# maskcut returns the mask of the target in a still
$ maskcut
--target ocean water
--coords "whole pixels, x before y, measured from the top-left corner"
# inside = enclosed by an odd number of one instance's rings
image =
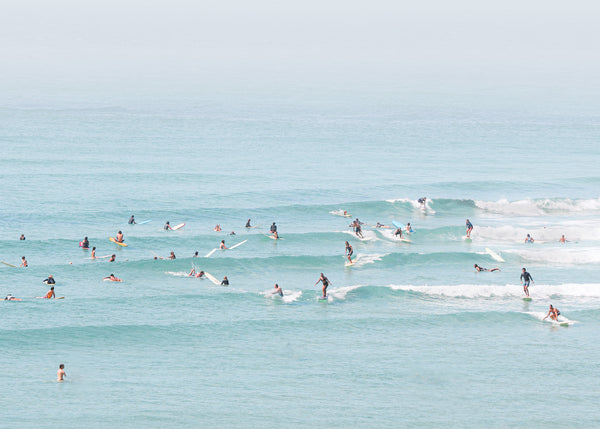
[[[4,372],[0,427],[540,427],[549,424],[584,428],[600,426],[600,418],[593,412],[600,397],[598,384],[600,309],[600,109],[527,101],[472,103],[470,99],[361,97],[350,94],[339,99],[300,97],[287,99],[218,97],[177,103],[8,103],[0,107],[0,178],[0,260],[17,266],[25,255],[29,268],[0,266],[0,291],[23,299],[1,304],[0,347]],[[377,221],[389,226],[393,220],[412,224],[411,244],[395,240],[391,229],[373,228]],[[193,267],[230,280],[229,288],[186,276]],[[356,238],[346,218],[330,213],[342,209],[364,222],[364,239]],[[519,279],[522,266],[532,273],[531,302],[524,301]],[[100,256],[116,254],[116,262],[89,259],[90,251],[77,247],[85,235]],[[51,273],[57,279],[57,300],[38,300],[49,288],[41,282]],[[327,301],[319,301],[320,286],[313,286],[322,271],[331,281]],[[563,325],[542,320],[550,303],[561,309]],[[352,267],[344,267],[344,241],[350,241],[358,258]],[[224,239],[227,246],[248,240],[235,249],[207,254]],[[278,224],[281,240],[275,241],[265,236],[272,221]],[[119,247],[107,239],[121,230],[129,247]],[[463,241],[467,217],[475,225],[472,242]],[[55,383],[59,362],[66,364],[67,382]],[[163,231],[164,222],[187,224],[179,231]],[[284,289],[284,298],[270,296],[275,282]],[[123,284],[103,281],[110,272],[123,279]],[[501,271],[475,273],[474,263]],[[147,225],[127,225],[131,214]],[[424,211],[415,200],[429,197]],[[257,228],[243,228],[249,217]],[[528,232],[536,243],[524,244]],[[173,250],[178,259],[163,259]]]

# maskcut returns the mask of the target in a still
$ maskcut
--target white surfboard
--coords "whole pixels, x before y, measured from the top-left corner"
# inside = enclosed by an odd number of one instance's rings
[[[461,238],[466,242],[472,242],[472,240],[469,236],[468,238],[466,235]]]
[[[185,223],[181,223],[177,225],[173,227],[172,226],[172,230],[177,230],[185,226]]]
[[[499,262],[505,262],[505,261],[500,255],[488,248],[485,248],[486,253],[490,255],[493,259]]]
[[[204,272],[205,276],[214,284],[216,285],[220,285],[222,283],[217,279],[211,274],[207,272]]]
[[[205,255],[205,257],[209,257],[213,254],[219,249],[217,248],[213,248],[215,249],[212,249],[209,253]]]
[[[229,248],[229,249],[233,249],[245,243],[246,242],[248,241],[246,240],[243,241],[234,245]]]

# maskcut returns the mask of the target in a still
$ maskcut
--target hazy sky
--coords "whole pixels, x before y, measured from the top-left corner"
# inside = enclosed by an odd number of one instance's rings
[[[0,88],[9,89],[74,84],[89,85],[119,82],[123,85],[149,85],[168,82],[182,87],[199,82],[215,85],[243,85],[246,81],[260,84],[301,82],[327,85],[346,81],[369,85],[394,81],[425,84],[460,82],[511,82],[519,85],[578,86],[597,86],[600,69],[600,3],[592,1],[422,1],[295,1],[147,1],[16,0],[4,5],[0,19]]]

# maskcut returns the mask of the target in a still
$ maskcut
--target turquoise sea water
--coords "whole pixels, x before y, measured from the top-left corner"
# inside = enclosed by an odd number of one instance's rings
[[[0,291],[23,299],[1,304],[0,342],[4,372],[2,427],[538,427],[551,423],[571,427],[600,426],[594,410],[600,394],[595,378],[600,359],[597,335],[600,324],[600,149],[600,115],[592,106],[582,110],[554,105],[476,104],[447,99],[347,98],[335,101],[318,99],[261,100],[249,98],[235,104],[230,98],[161,105],[157,103],[7,105],[0,107],[1,181],[0,260],[17,266],[25,255],[29,268],[0,267]],[[389,226],[393,220],[413,225],[412,243],[397,242],[389,229],[372,228],[377,221]],[[186,275],[194,267],[231,280],[227,289]],[[364,240],[359,240],[348,226],[350,220],[330,213],[344,209],[364,222]],[[522,266],[533,275],[532,302],[523,302],[519,277]],[[321,288],[313,286],[322,271],[332,281],[327,302],[317,301]],[[57,280],[57,300],[39,300],[48,288],[40,282],[51,273]],[[116,261],[87,259],[91,252],[77,247],[85,235],[100,256],[116,254]],[[541,320],[551,303],[559,308],[568,327]],[[344,241],[350,241],[358,258],[352,267],[344,267]],[[238,248],[203,257],[224,239],[228,246],[248,240]],[[472,243],[463,241],[465,218],[475,224]],[[58,363],[66,364],[67,383],[54,383]],[[283,240],[273,241],[264,235],[275,221]],[[128,248],[108,242],[121,229]],[[187,224],[181,231],[163,231],[164,222]],[[276,281],[285,291],[284,299],[269,296]],[[110,272],[123,279],[123,284],[102,281]],[[502,271],[475,273],[474,263]],[[131,226],[126,223],[130,215],[150,223]],[[422,195],[430,199],[425,211],[415,202]],[[154,260],[174,251],[177,260]],[[537,242],[527,245],[522,241],[529,232]],[[248,217],[258,229],[244,229]],[[487,248],[500,255],[504,262],[494,259]],[[558,243],[563,233],[570,242]]]

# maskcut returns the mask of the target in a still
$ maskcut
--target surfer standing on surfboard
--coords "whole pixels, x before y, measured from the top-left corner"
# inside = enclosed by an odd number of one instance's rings
[[[470,238],[470,234],[473,229],[473,226],[469,219],[466,219],[466,237],[469,238]]]
[[[321,282],[323,286],[322,289],[323,294],[323,298],[327,298],[327,292],[326,294],[327,286],[328,288],[330,282],[328,278],[322,273],[321,272],[320,277],[314,285],[315,286],[320,282]]]
[[[350,263],[353,263],[351,257],[353,254],[353,249],[351,245],[350,245],[348,241],[345,241],[346,251],[346,256]]]
[[[533,280],[532,276],[526,271],[526,268],[522,268],[522,273],[520,277],[521,280],[523,285],[524,291],[527,297],[529,297],[528,287]]]

